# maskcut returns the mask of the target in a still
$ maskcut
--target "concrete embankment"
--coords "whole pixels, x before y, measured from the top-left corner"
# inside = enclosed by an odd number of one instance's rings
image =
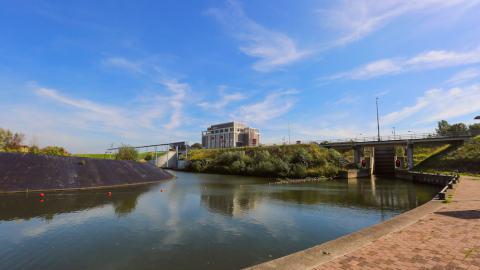
[[[74,189],[83,189],[109,187],[140,184],[166,181],[174,179],[174,176],[167,172],[156,168],[153,164],[130,161],[99,159],[69,156],[60,156],[20,153],[0,152],[0,193],[20,192],[33,191],[61,190]],[[81,164],[83,160],[85,164]]]

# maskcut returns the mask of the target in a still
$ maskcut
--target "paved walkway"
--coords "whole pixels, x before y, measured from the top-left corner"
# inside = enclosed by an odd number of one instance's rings
[[[330,269],[456,269],[480,269],[480,182],[478,178],[463,177],[456,189],[451,204],[446,204],[437,211],[402,229],[359,249],[317,267],[311,270]]]

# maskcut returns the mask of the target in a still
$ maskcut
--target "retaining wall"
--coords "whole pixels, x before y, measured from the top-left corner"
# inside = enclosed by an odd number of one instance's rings
[[[345,178],[349,179],[352,178],[356,178],[367,177],[371,175],[371,170],[369,169],[360,169],[362,170],[346,171],[339,171],[339,178]]]

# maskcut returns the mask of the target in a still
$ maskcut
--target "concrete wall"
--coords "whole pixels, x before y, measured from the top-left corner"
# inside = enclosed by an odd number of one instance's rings
[[[369,169],[360,169],[362,170],[348,171],[339,171],[339,177],[342,178],[350,179],[351,178],[356,178],[367,177],[371,175],[371,170]]]
[[[168,154],[168,167],[176,167],[177,165],[177,160],[176,151],[170,151]],[[156,166],[162,168],[166,168],[167,166],[167,154],[163,154],[165,155],[159,156],[156,160]]]
[[[423,182],[437,185],[444,186],[448,185],[449,182],[455,179],[455,177],[450,175],[439,175],[435,174],[423,173],[410,172],[406,170],[396,170],[395,173],[395,177],[401,179],[415,181]]]

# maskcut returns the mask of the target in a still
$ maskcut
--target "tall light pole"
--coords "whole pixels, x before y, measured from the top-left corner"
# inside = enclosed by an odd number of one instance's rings
[[[357,134],[356,136],[356,140],[358,140],[358,135],[363,135],[361,134]]]
[[[395,138],[395,127],[393,127],[393,132]]]
[[[413,132],[415,137],[416,137],[416,133],[413,131],[407,131],[409,132]]]
[[[291,144],[290,137],[290,132],[289,123],[289,119],[287,118],[283,118],[286,119],[288,121],[288,125],[289,137],[289,144]]]
[[[378,96],[376,99],[377,115],[377,119],[378,135],[378,141],[380,141],[380,137],[379,124],[379,120],[378,105]]]

